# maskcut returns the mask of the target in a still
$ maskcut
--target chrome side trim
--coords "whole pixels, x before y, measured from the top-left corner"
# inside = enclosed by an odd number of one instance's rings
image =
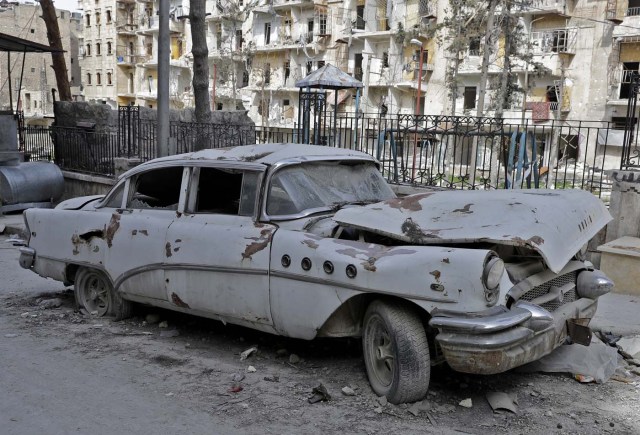
[[[296,280],[296,281],[319,284],[367,293],[376,293],[400,297],[407,299],[420,300],[444,303],[457,303],[457,301],[443,298],[414,295],[369,288],[356,285],[338,282],[322,278],[311,276],[278,271],[272,271],[270,275],[273,277]]]

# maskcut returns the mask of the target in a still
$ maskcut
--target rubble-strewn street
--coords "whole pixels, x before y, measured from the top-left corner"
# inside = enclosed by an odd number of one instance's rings
[[[468,376],[443,367],[433,369],[429,393],[421,403],[395,406],[378,399],[370,389],[362,362],[359,340],[292,340],[186,315],[137,306],[134,318],[119,322],[90,318],[75,311],[74,293],[53,280],[45,280],[17,266],[17,250],[2,237],[0,241],[0,362],[2,369],[0,387],[4,393],[0,406],[0,423],[5,434],[52,433],[180,433],[505,433],[629,434],[640,433],[640,378],[632,373],[603,384],[579,383],[569,375],[510,373],[492,376]],[[485,395],[501,391],[515,398],[516,413],[505,411],[493,412]]]

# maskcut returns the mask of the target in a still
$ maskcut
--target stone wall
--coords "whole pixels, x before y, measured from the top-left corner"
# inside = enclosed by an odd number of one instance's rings
[[[105,104],[82,102],[65,102],[59,101],[54,104],[55,125],[62,127],[76,127],[81,123],[88,123],[95,124],[96,131],[103,131],[117,129],[118,123],[118,111]],[[255,126],[254,122],[249,117],[246,111],[213,111],[211,115],[211,124]],[[195,122],[194,109],[170,110],[170,121]],[[157,110],[139,106],[139,118],[143,121],[155,121],[157,118]]]
[[[68,171],[63,171],[64,181],[64,192],[60,201],[81,196],[96,195],[106,194],[116,182],[117,180],[111,178],[84,174]]]

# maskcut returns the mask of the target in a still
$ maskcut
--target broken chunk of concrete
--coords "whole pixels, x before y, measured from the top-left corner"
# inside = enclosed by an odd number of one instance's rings
[[[243,361],[247,359],[250,356],[257,351],[257,347],[251,347],[244,351],[240,354],[240,360]]]
[[[472,403],[472,399],[470,398],[469,398],[462,400],[459,404],[459,406],[466,408],[472,408],[473,404]]]
[[[38,304],[40,308],[45,309],[50,309],[59,308],[62,304],[62,300],[59,298],[54,298],[50,299],[45,299],[41,300],[39,304]]]
[[[312,389],[312,396],[308,398],[308,403],[313,404],[322,401],[330,401],[331,397],[326,388],[323,384],[319,384],[318,386]]]
[[[356,395],[355,391],[351,388],[347,386],[346,386],[341,389],[342,393],[346,396],[354,396]]]
[[[517,399],[516,397],[503,392],[490,392],[485,395],[493,411],[500,410],[507,410],[514,413],[517,413]]]

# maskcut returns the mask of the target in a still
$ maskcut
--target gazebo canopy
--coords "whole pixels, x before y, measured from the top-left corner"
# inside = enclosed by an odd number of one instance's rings
[[[294,86],[301,88],[312,88],[335,89],[362,88],[363,84],[362,83],[333,65],[329,64],[325,64],[324,66],[314,71],[304,78],[296,82]]]
[[[58,50],[46,45],[20,38],[8,34],[0,33],[0,52],[25,52],[34,53],[59,52],[62,50]]]

